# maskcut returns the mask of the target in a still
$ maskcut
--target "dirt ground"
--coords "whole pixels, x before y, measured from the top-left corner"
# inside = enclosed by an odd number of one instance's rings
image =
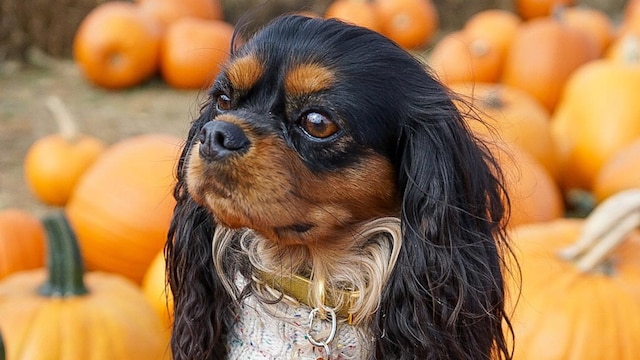
[[[40,215],[49,209],[32,196],[24,182],[22,162],[29,146],[38,138],[56,131],[56,124],[51,114],[46,108],[44,99],[50,94],[60,97],[77,122],[80,131],[101,138],[110,144],[127,137],[143,133],[166,133],[184,137],[188,129],[190,120],[197,114],[203,95],[201,91],[181,91],[168,87],[159,79],[154,79],[144,85],[122,91],[109,91],[93,86],[84,79],[75,64],[69,60],[54,60],[48,58],[40,60],[35,66],[26,68],[11,64],[1,64],[0,71],[0,209],[17,206]]]

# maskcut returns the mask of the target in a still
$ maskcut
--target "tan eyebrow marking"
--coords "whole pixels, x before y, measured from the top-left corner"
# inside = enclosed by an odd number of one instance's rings
[[[295,95],[307,94],[328,89],[335,82],[335,74],[332,70],[317,64],[304,64],[295,67],[288,71],[285,77],[285,89],[288,94]]]
[[[225,72],[233,88],[241,90],[248,90],[252,88],[262,76],[264,71],[264,68],[261,62],[253,55],[247,55],[235,60],[226,68]]]

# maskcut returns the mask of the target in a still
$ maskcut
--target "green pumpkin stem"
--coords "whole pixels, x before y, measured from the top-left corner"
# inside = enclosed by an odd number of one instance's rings
[[[83,277],[84,273],[84,265],[76,237],[66,218],[62,212],[58,212],[54,214],[46,216],[42,221],[47,234],[48,251],[47,264],[49,278],[39,289],[39,294],[50,297],[66,297],[83,295],[88,293]]]

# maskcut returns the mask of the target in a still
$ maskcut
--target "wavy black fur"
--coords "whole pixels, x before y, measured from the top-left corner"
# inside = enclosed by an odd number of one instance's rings
[[[371,326],[375,335],[375,359],[472,359],[511,358],[502,326],[509,324],[504,305],[505,289],[502,272],[504,257],[508,250],[503,226],[507,211],[503,200],[507,198],[495,162],[486,148],[470,134],[447,89],[432,77],[422,64],[396,45],[376,33],[336,21],[292,16],[278,18],[236,51],[241,54],[246,48],[263,51],[271,64],[313,58],[336,69],[341,79],[331,105],[348,123],[352,135],[358,143],[389,158],[396,167],[401,206],[403,241],[399,260],[385,288],[379,309]],[[225,355],[225,334],[232,325],[237,311],[235,304],[222,286],[212,265],[211,240],[215,224],[208,209],[196,203],[186,191],[185,180],[186,155],[202,126],[216,116],[213,105],[206,103],[198,120],[193,122],[177,173],[178,183],[174,193],[177,203],[166,247],[168,279],[174,298],[174,325],[171,345],[174,359],[223,359]],[[231,259],[230,263],[242,263]]]

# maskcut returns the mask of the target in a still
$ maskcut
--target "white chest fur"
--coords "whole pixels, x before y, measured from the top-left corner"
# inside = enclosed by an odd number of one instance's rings
[[[335,338],[328,344],[331,350],[329,358],[322,347],[313,346],[307,338],[307,332],[309,325],[309,314],[311,309],[305,306],[293,306],[285,302],[281,302],[275,305],[270,305],[268,310],[259,303],[254,296],[250,296],[243,302],[237,323],[232,329],[227,342],[229,349],[229,359],[256,360],[268,359],[272,360],[293,359],[329,359],[334,360],[357,359],[366,359],[370,346],[370,342],[362,329],[339,322]],[[314,326],[321,336],[322,331],[329,331],[330,324],[320,322],[316,320]]]

